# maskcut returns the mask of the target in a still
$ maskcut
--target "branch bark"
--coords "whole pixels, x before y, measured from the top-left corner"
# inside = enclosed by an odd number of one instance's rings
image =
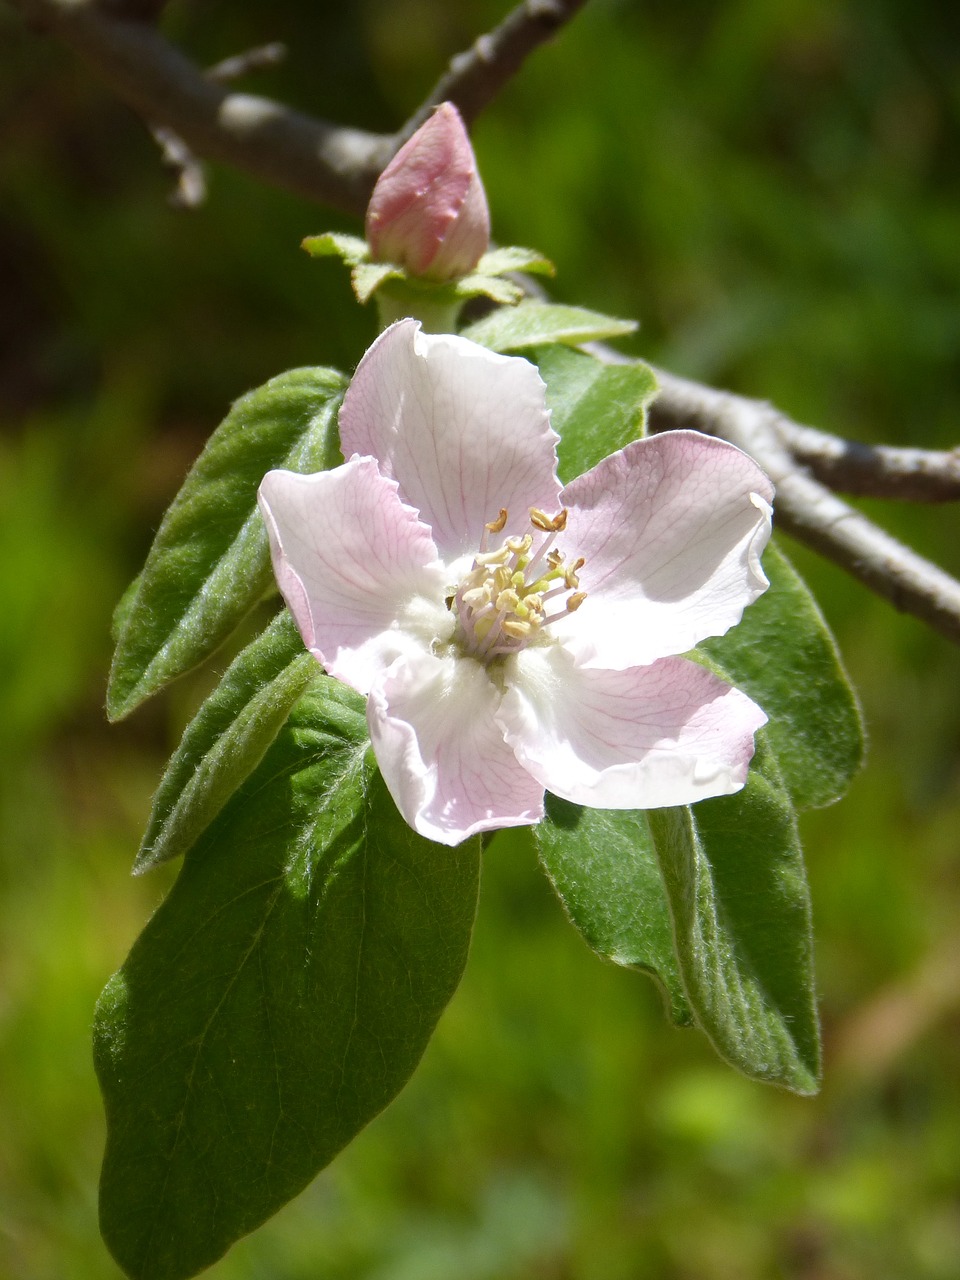
[[[869,445],[840,438],[810,427],[798,425],[781,416],[774,426],[792,456],[830,489],[855,495],[927,503],[936,503],[960,500],[960,446],[948,452]]]

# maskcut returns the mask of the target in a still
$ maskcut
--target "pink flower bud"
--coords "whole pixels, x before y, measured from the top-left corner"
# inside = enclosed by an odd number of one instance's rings
[[[444,282],[471,272],[488,247],[490,230],[488,206],[469,139],[456,107],[445,102],[397,153],[376,183],[366,214],[366,237],[374,259],[401,265],[411,274]]]

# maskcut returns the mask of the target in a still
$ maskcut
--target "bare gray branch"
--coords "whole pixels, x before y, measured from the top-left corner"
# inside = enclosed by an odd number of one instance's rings
[[[929,503],[960,501],[960,447],[947,452],[871,445],[843,439],[809,427],[798,425],[781,416],[774,425],[791,455],[830,489],[855,495]]]

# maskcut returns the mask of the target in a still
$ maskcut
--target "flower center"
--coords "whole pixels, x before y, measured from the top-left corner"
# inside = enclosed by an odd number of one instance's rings
[[[506,539],[496,551],[486,550],[489,535],[502,532],[508,519],[507,509],[501,509],[498,519],[486,524],[480,550],[448,604],[458,616],[458,639],[468,653],[485,661],[516,651],[530,643],[555,619],[579,608],[587,594],[576,590],[583,558],[570,563],[552,546],[553,535],[563,530],[567,520],[566,508],[553,518],[536,508],[530,508],[530,524],[536,532],[545,536],[537,540],[533,532]],[[561,607],[548,614],[547,602],[566,596]]]

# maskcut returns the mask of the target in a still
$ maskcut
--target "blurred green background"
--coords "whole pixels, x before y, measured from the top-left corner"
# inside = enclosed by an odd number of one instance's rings
[[[868,768],[839,807],[803,819],[815,908],[827,1067],[822,1096],[803,1101],[742,1080],[715,1060],[701,1036],[667,1028],[652,984],[593,959],[561,916],[522,836],[490,852],[475,946],[465,980],[408,1090],[303,1196],[213,1270],[223,1280],[954,1280],[960,1272],[960,652],[809,555],[788,546],[819,596],[862,698],[871,740]],[[297,247],[303,234],[358,224],[214,168],[206,205],[187,214],[166,205],[171,180],[144,128],[66,52],[32,32],[0,1],[0,1277],[9,1280],[117,1280],[96,1232],[96,1177],[104,1130],[88,1047],[93,1001],[169,884],[170,875],[127,876],[159,771],[210,676],[190,678],[112,730],[102,716],[110,612],[189,464],[234,397],[286,367],[313,362],[351,366],[374,333],[374,316],[355,307],[339,266],[309,261]],[[960,8],[951,0],[591,0],[578,20],[534,59],[475,128],[498,240],[537,246],[558,263],[557,297],[642,320],[631,349],[678,371],[772,400],[798,418],[859,439],[951,447],[960,432]],[[376,129],[394,129],[426,92],[448,59],[506,13],[505,0],[173,1],[164,26],[203,63],[279,37],[291,45],[287,64],[242,84],[318,114]],[[870,513],[960,574],[957,511],[869,504]]]

